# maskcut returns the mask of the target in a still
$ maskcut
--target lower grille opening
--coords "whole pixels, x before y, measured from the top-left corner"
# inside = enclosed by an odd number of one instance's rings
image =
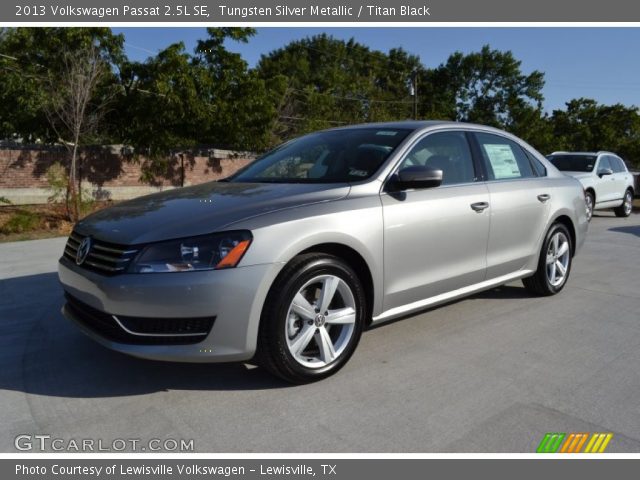
[[[202,341],[206,338],[214,324],[215,317],[181,318],[156,318],[121,316],[116,317],[87,305],[66,292],[67,308],[77,321],[93,332],[113,342],[136,345],[177,345],[194,344]]]

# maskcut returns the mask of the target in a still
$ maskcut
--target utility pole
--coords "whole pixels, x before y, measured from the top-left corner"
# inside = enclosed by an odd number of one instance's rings
[[[411,87],[413,98],[413,119],[416,120],[418,119],[418,100],[417,77],[418,79],[417,73],[417,69],[413,69],[411,76]]]

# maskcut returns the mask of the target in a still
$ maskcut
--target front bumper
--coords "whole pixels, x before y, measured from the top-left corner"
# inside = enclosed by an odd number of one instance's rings
[[[161,337],[151,344],[139,344],[123,343],[108,338],[79,318],[78,311],[70,304],[63,307],[64,315],[76,323],[81,330],[96,341],[113,350],[139,357],[157,360],[193,362],[208,362],[241,361],[251,359],[255,352],[260,315],[268,290],[281,268],[281,264],[264,264],[214,271],[148,274],[127,274],[106,276],[83,269],[63,257],[59,263],[59,279],[66,293],[91,308],[112,316],[170,319],[215,317],[212,328],[204,340],[189,344],[164,344]]]

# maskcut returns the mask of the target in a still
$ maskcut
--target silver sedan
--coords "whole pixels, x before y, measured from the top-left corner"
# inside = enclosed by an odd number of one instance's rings
[[[353,126],[309,134],[278,147],[225,180],[155,194],[124,202],[89,216],[74,227],[59,264],[59,277],[67,297],[64,314],[96,341],[114,350],[149,359],[193,362],[254,361],[288,381],[302,384],[332,375],[350,359],[364,328],[519,279],[534,295],[558,294],[569,278],[573,257],[583,244],[588,226],[583,189],[578,181],[564,175],[525,142],[503,131],[476,125],[445,122],[400,122]]]

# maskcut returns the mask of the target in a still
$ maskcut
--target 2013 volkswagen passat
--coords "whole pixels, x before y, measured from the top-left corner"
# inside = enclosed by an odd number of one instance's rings
[[[88,335],[109,348],[132,355],[159,360],[205,362],[256,360],[270,371],[291,382],[302,383],[326,377],[341,368],[354,352],[363,328],[518,279],[535,294],[552,295],[562,290],[570,274],[573,256],[583,243],[588,225],[583,190],[578,180],[565,176],[529,145],[505,132],[483,126],[445,122],[402,122],[354,126],[309,134],[278,147],[225,180],[155,194],[122,203],[89,216],[74,227],[59,264],[59,277],[68,299],[63,312]]]

